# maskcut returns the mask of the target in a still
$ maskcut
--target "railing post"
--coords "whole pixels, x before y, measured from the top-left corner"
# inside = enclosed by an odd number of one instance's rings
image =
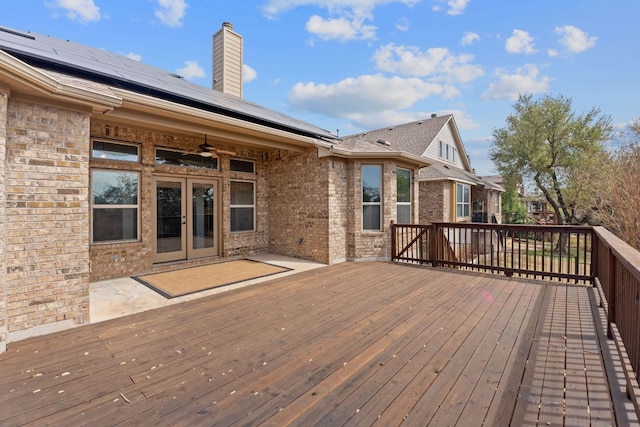
[[[429,258],[431,258],[431,262],[433,267],[437,267],[438,250],[437,235],[437,227],[435,223],[432,223],[429,232],[430,233],[429,240]]]
[[[397,253],[396,236],[396,227],[394,221],[392,220],[390,225],[391,233],[391,253],[392,251],[391,257],[391,261],[395,261],[398,255]]]
[[[617,265],[616,258],[611,248],[608,248],[608,263],[607,280],[608,284],[607,299],[608,306],[607,319],[607,335],[612,340],[613,336],[611,325],[616,322],[616,292],[617,294],[616,286],[616,271]]]
[[[595,288],[596,284],[596,278],[599,277],[598,260],[600,259],[598,254],[599,250],[599,238],[592,227],[590,234],[591,238],[591,258],[590,263],[592,283]]]

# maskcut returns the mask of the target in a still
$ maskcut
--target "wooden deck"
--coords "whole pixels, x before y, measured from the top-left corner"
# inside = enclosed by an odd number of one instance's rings
[[[588,288],[387,263],[342,263],[201,299],[11,344],[0,358],[0,426],[25,425],[240,425],[409,426],[550,425],[616,425],[591,307]]]

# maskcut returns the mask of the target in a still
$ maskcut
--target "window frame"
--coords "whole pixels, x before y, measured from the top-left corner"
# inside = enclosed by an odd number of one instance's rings
[[[469,184],[467,184],[456,182],[456,219],[465,219],[471,217],[471,189]],[[462,194],[462,199],[463,200],[459,201],[459,194]],[[459,208],[461,208],[462,215],[459,214]],[[465,200],[465,191],[466,189],[467,200]],[[465,206],[466,208],[467,215],[464,215],[465,211]]]
[[[409,169],[405,168],[398,167],[396,173],[396,219],[397,223],[401,223],[399,219],[400,216],[399,211],[400,207],[409,207],[409,224],[412,223],[413,214],[412,210],[413,192],[413,171]],[[409,176],[409,190],[408,188],[409,202],[401,202],[398,197],[399,193],[398,184],[398,175],[400,171],[408,172]]]
[[[382,202],[384,198],[383,187],[383,169],[382,165],[376,164],[363,164],[361,167],[361,184],[362,196],[361,200],[362,206],[361,212],[362,216],[361,225],[362,231],[371,232],[379,232],[383,230],[382,226],[383,222],[383,207]],[[365,202],[364,197],[364,169],[369,167],[374,167],[378,169],[379,173],[379,201],[369,201]],[[378,228],[365,228],[365,221],[364,219],[365,215],[364,211],[366,206],[377,206],[379,211],[379,221]]]
[[[119,162],[133,164],[139,164],[141,161],[140,145],[136,143],[117,141],[99,138],[91,139],[91,152],[90,156],[92,160],[104,161]],[[115,145],[133,147],[136,149],[136,160],[132,160],[104,157],[94,156],[95,146],[96,143],[110,144]]]
[[[140,192],[142,175],[140,171],[116,169],[111,169],[91,168],[90,173],[91,182],[90,183],[90,241],[92,245],[129,243],[134,242],[140,242],[141,236],[141,196]],[[94,185],[95,181],[94,172],[104,172],[116,174],[129,174],[137,176],[136,204],[96,204],[94,197]],[[108,209],[136,209],[136,237],[131,239],[126,239],[104,240],[95,241],[94,231],[95,215],[95,210],[105,210]]]
[[[231,158],[229,164],[229,170],[232,172],[239,173],[243,173],[255,175],[256,171],[256,164],[255,160],[244,159],[236,158]],[[251,171],[239,170],[233,168],[234,161],[235,162],[240,162],[249,163],[253,166]]]
[[[455,145],[447,143],[442,140],[439,140],[439,158],[448,162],[453,163],[457,163],[458,154],[457,151],[458,151]]]
[[[229,182],[229,199],[230,207],[229,228],[231,233],[248,233],[255,232],[256,230],[256,182],[252,180],[231,179]],[[248,183],[252,184],[253,192],[253,204],[249,205],[241,204],[233,204],[232,201],[233,200],[232,193],[233,192],[232,185],[235,182],[244,183]],[[234,230],[232,222],[233,215],[232,213],[234,209],[245,209],[250,207],[253,211],[252,220],[252,226],[251,230]]]

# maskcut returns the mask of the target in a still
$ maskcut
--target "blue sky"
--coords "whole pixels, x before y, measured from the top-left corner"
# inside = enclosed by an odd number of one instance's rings
[[[211,37],[227,20],[244,39],[245,98],[344,136],[364,131],[426,118],[433,113],[454,115],[473,166],[481,176],[495,173],[488,157],[492,129],[502,127],[519,93],[563,95],[571,98],[577,114],[597,106],[621,129],[640,116],[640,55],[637,50],[640,39],[640,0],[313,0],[127,0],[2,0],[1,26],[57,37],[119,53],[178,74],[202,86],[211,87]]]

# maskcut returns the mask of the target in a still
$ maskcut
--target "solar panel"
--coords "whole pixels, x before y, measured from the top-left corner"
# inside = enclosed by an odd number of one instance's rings
[[[230,115],[240,116],[248,120],[306,135],[329,138],[336,138],[330,132],[305,122],[240,98],[189,82],[172,73],[135,60],[100,49],[65,40],[30,32],[25,33],[0,26],[0,49],[29,63],[37,62],[41,66],[51,66],[69,73],[81,73],[85,76],[114,81],[122,87],[151,90],[154,94],[164,94],[170,96],[172,100],[190,105],[200,105],[204,110],[208,107],[225,112]]]

